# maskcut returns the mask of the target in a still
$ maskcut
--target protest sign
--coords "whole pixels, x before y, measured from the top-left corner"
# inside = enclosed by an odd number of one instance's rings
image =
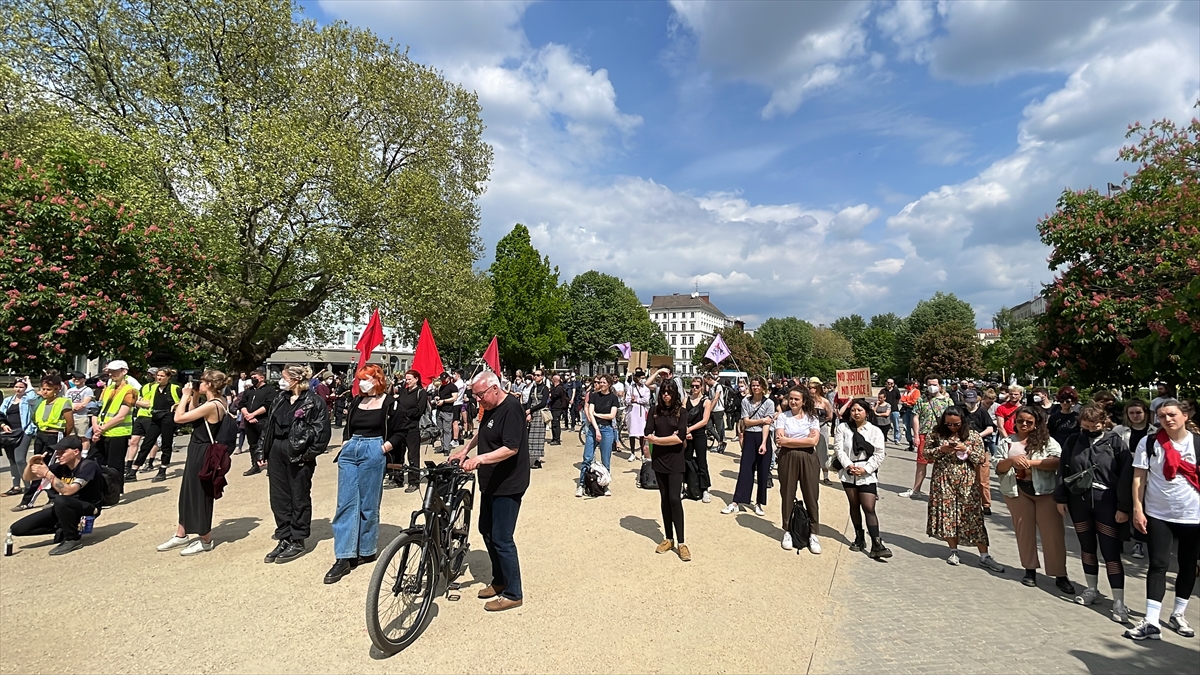
[[[853,398],[871,397],[872,393],[871,377],[869,368],[856,368],[858,369],[836,370],[837,397],[844,399]]]

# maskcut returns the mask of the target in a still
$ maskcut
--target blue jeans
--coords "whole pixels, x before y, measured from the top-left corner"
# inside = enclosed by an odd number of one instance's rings
[[[900,439],[900,429],[901,421],[900,412],[896,410],[893,410],[890,415],[891,426],[892,428],[893,442],[899,445]]]
[[[585,419],[585,440],[583,462],[579,477],[579,483],[581,486],[587,470],[594,459],[596,445],[595,430]],[[613,426],[600,426],[600,441],[601,461],[604,466],[611,471],[611,457],[615,438]]]
[[[492,571],[492,586],[504,588],[501,596],[514,600],[519,600],[523,598],[518,553],[514,539],[515,529],[523,494],[512,495],[482,495],[479,516],[479,530],[489,554]]]
[[[907,441],[910,448],[914,446],[913,425],[916,414],[910,410],[903,413],[903,419]]]
[[[338,479],[337,506],[332,523],[335,557],[341,560],[376,554],[377,549],[383,476],[387,459],[382,450],[383,439],[379,437],[366,438],[355,434],[342,448],[337,460],[339,470]]]

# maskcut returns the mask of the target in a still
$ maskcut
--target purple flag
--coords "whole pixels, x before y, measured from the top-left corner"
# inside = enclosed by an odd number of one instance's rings
[[[611,347],[617,349],[625,360],[629,360],[631,355],[631,342],[622,343],[611,345]]]
[[[709,359],[718,364],[732,354],[720,334],[716,334],[713,340],[705,355],[705,359]]]

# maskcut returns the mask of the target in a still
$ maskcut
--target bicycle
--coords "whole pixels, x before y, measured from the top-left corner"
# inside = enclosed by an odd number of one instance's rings
[[[411,645],[423,631],[435,595],[444,583],[447,599],[458,600],[456,579],[462,574],[470,545],[468,541],[476,478],[474,474],[463,471],[457,462],[438,465],[428,460],[419,474],[428,478],[421,510],[413,512],[410,526],[399,534],[381,553],[371,576],[366,599],[366,620],[368,633],[374,646],[387,655],[394,655]]]
[[[628,451],[630,446],[628,427],[622,413],[615,422],[615,428],[616,432],[614,440],[614,450],[619,449],[623,451]],[[578,433],[580,444],[585,446],[586,440],[587,422],[585,418],[581,427]]]

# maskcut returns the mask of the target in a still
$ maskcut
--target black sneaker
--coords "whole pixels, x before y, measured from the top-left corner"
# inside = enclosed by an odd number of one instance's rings
[[[1025,570],[1024,576],[1022,580],[1023,585],[1030,587],[1034,587],[1037,585],[1036,574],[1036,570]]]
[[[304,540],[289,541],[286,548],[277,555],[274,562],[280,564],[292,561],[303,555],[306,551]]]
[[[151,482],[154,483],[163,481],[167,479],[167,466],[159,466],[158,472],[155,476],[151,478]]]
[[[279,555],[285,550],[287,549],[289,542],[285,539],[279,541],[275,548],[266,555],[264,559],[264,563],[274,563]]]
[[[1066,576],[1056,577],[1056,587],[1063,593],[1069,595],[1074,596],[1076,592],[1075,588]]]
[[[243,476],[252,476],[258,474],[263,470],[256,462],[251,468],[243,473]]]
[[[136,469],[132,468],[132,467],[125,472],[123,480],[126,482],[137,482],[137,474]]]
[[[353,570],[354,566],[349,559],[337,559],[333,565],[324,577],[324,584],[332,584],[339,581]]]
[[[64,540],[52,549],[49,551],[49,555],[54,556],[64,555],[80,548],[84,545],[81,539],[74,539],[70,540]]]
[[[983,515],[988,516],[989,516],[993,515],[990,507],[984,507],[983,510]]]

